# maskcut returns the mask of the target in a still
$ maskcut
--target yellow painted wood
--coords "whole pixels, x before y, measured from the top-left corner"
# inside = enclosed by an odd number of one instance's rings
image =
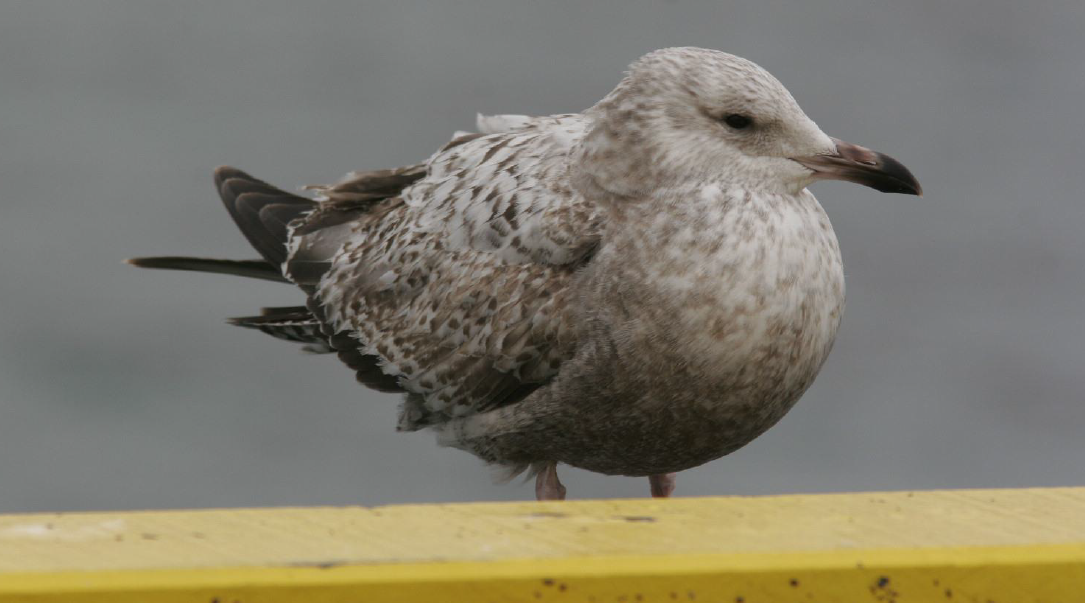
[[[484,601],[716,601],[739,603],[838,602],[1085,602],[1085,488],[672,499],[329,508],[18,515],[0,516],[0,602],[200,602],[204,603],[394,601],[407,602]]]

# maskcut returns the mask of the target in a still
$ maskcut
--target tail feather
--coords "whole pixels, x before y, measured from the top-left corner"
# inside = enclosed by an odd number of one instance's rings
[[[282,307],[263,308],[259,316],[238,317],[227,320],[234,325],[259,330],[278,339],[307,344],[305,350],[316,353],[330,353],[334,351],[323,332],[320,323],[305,306],[292,306]]]
[[[144,268],[180,270],[224,274],[253,278],[285,283],[289,282],[282,274],[280,269],[264,260],[234,260],[175,256],[160,256],[158,257],[143,257],[124,260],[128,264]]]
[[[228,212],[248,241],[264,259],[260,260],[224,260],[184,257],[152,257],[127,260],[135,266],[230,274],[293,283],[309,294],[307,306],[265,308],[260,315],[228,319],[231,324],[261,331],[279,339],[303,343],[308,351],[320,353],[335,352],[356,374],[358,381],[371,388],[385,392],[403,392],[397,377],[384,373],[380,356],[366,354],[363,345],[350,333],[336,330],[326,323],[322,305],[312,294],[314,287],[331,265],[331,258],[351,229],[350,222],[368,213],[374,221],[404,202],[395,200],[402,190],[426,175],[426,165],[419,164],[391,170],[353,173],[345,180],[328,187],[311,187],[321,198],[320,202],[280,190],[235,168],[223,166],[214,171],[214,184]],[[300,239],[287,267],[288,241],[292,236]]]

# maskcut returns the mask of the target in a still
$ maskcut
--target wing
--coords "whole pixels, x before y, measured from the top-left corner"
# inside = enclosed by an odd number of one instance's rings
[[[508,131],[457,138],[429,160],[427,176],[403,192],[402,198],[418,221],[416,230],[437,235],[452,250],[470,249],[494,253],[511,262],[542,263],[556,265],[574,263],[592,250],[598,242],[601,222],[595,207],[570,188],[567,177],[567,154],[586,128],[585,119],[577,114],[546,117],[502,116],[479,117],[479,127],[489,132],[499,125],[510,127]]]
[[[350,219],[327,219],[321,210],[294,224],[285,275],[310,292],[310,308],[323,323],[334,348],[354,359],[374,359],[364,369],[372,372],[374,365],[409,395],[400,428],[411,429],[516,401],[548,381],[574,352],[572,281],[601,239],[602,213],[567,184],[567,154],[586,128],[580,115],[519,120],[510,131],[457,137],[425,163],[425,175],[396,195],[350,210]]]

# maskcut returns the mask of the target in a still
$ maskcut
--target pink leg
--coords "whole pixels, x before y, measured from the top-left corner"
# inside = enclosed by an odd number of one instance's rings
[[[651,495],[654,497],[663,498],[668,497],[674,492],[676,485],[676,473],[670,473],[666,474],[658,474],[649,476]]]
[[[549,463],[537,474],[535,487],[536,499],[540,501],[549,500],[564,500],[566,496],[566,489],[559,480],[556,470],[556,463]]]

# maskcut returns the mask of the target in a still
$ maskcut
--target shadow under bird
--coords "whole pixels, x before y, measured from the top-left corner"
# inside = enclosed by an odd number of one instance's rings
[[[231,167],[218,168],[213,181],[228,211],[262,259],[240,261],[177,257],[130,259],[137,266],[225,273],[292,283],[307,295],[305,306],[264,308],[261,314],[231,321],[339,357],[370,389],[403,394],[398,430],[433,429],[442,444],[469,451],[513,476],[530,470],[539,500],[565,498],[556,469],[558,462],[605,474],[648,476],[653,496],[669,496],[676,473],[726,455],[748,443],[778,421],[810,386],[831,349],[844,307],[844,280],[838,244],[826,213],[806,187],[818,179],[848,180],[885,192],[921,194],[920,184],[902,164],[882,154],[826,136],[779,82],[759,66],[736,56],[700,48],[669,48],[639,58],[611,94],[580,114],[479,116],[477,133],[460,133],[423,163],[391,170],[352,173],[336,185],[313,187],[315,199],[284,192]]]

